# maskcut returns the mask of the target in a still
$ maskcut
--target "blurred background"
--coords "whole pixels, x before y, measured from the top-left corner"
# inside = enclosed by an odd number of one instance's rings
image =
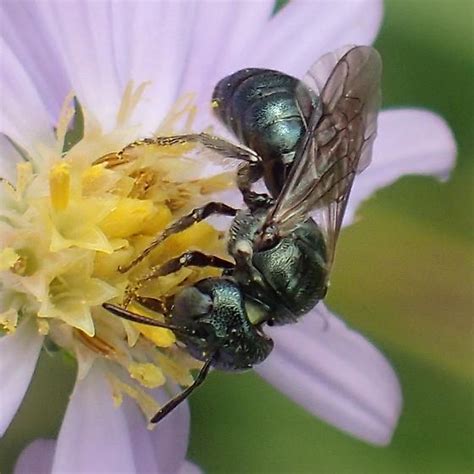
[[[206,385],[192,399],[192,433],[189,457],[210,473],[473,473],[473,311],[474,255],[472,242],[474,201],[473,188],[473,144],[474,3],[470,0],[388,0],[386,4],[385,21],[376,45],[384,60],[384,107],[416,106],[428,108],[442,115],[452,127],[459,147],[458,164],[449,182],[441,184],[430,178],[406,177],[378,194],[362,207],[359,222],[342,233],[328,301],[330,307],[385,352],[398,372],[404,392],[404,410],[392,443],[388,448],[375,448],[346,436],[306,413],[252,373],[236,376],[213,372]],[[38,436],[55,437],[73,379],[63,360],[43,357],[36,377],[15,422],[2,442],[0,465],[4,474],[10,472],[15,458],[28,441]],[[58,405],[58,412],[45,424],[41,406],[44,399]],[[61,382],[54,386],[46,382],[53,378]]]

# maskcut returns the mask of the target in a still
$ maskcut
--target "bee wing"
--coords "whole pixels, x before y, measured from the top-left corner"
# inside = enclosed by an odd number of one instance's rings
[[[274,206],[267,216],[262,231],[272,226],[282,236],[287,235],[311,215],[325,234],[328,253],[328,264],[332,263],[337,238],[340,230],[345,209],[355,175],[364,169],[370,162],[372,146],[376,133],[376,123],[380,100],[381,58],[376,50],[367,46],[350,46],[324,56],[310,69],[296,93],[298,102],[300,95],[306,100],[308,87],[319,99],[307,123],[307,130],[296,152],[295,160],[287,180]]]

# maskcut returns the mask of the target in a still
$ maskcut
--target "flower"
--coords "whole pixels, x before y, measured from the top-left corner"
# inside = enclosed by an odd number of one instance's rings
[[[125,192],[103,198],[116,182],[127,182],[141,190],[139,177],[151,166],[145,152],[122,169],[112,166],[115,152],[135,139],[152,135],[160,124],[162,133],[170,130],[164,118],[193,117],[193,108],[188,104],[173,106],[184,92],[196,92],[199,112],[192,127],[200,131],[214,122],[206,113],[212,86],[224,75],[246,66],[270,67],[301,77],[315,58],[344,44],[371,44],[381,23],[381,2],[367,1],[343,3],[293,1],[272,18],[273,2],[238,3],[76,2],[3,3],[0,82],[4,91],[0,118],[2,165],[2,176],[13,182],[17,172],[19,178],[13,191],[6,182],[1,208],[16,225],[2,221],[2,323],[10,330],[16,326],[18,310],[43,317],[22,322],[14,332],[0,339],[1,410],[0,432],[5,432],[28,386],[42,344],[44,332],[78,358],[81,370],[57,441],[36,441],[25,450],[16,468],[27,472],[32,459],[60,472],[74,467],[77,471],[177,472],[191,467],[183,462],[188,436],[188,410],[184,404],[152,431],[147,431],[136,405],[125,396],[121,410],[112,407],[109,381],[112,376],[117,401],[123,392],[134,395],[145,412],[151,399],[165,396],[161,390],[149,394],[139,381],[122,380],[124,371],[149,385],[163,386],[166,364],[148,360],[150,341],[159,336],[165,356],[173,336],[161,330],[149,336],[141,329],[104,318],[98,304],[122,293],[127,282],[111,271],[119,262],[114,260],[137,230],[151,238],[150,229],[143,230],[145,218],[130,223],[124,215],[158,216],[170,194],[160,199],[158,190],[148,204],[130,202]],[[366,339],[349,329],[321,304],[313,311],[327,320],[308,314],[298,325],[270,330],[276,349],[258,372],[313,413],[351,434],[376,444],[389,443],[402,406],[399,383],[389,363]],[[389,184],[405,173],[419,173],[445,177],[454,163],[455,146],[449,130],[441,119],[421,109],[381,112],[373,164],[356,180],[345,222],[349,224],[358,205],[378,188]],[[166,192],[186,200],[160,221],[162,227],[178,212],[203,198],[199,193],[188,195],[175,181]],[[80,130],[81,110],[85,116],[84,138],[61,160],[67,130]],[[139,363],[153,364],[138,367],[106,353],[110,341]],[[25,236],[26,243],[19,245],[20,230],[32,223],[45,229]],[[33,163],[18,163],[18,144]],[[209,244],[218,247],[215,231],[207,227]],[[81,107],[64,99],[72,89]],[[184,372],[192,367],[190,360],[177,364]],[[127,328],[128,346],[118,337]],[[28,266],[36,261],[41,271],[33,271]],[[159,171],[151,169],[150,180],[156,179]],[[191,235],[182,246],[200,237]],[[178,132],[192,126],[187,120]],[[35,280],[25,290],[25,279]],[[291,40],[298,33],[298,47]],[[177,374],[173,380],[184,383]]]

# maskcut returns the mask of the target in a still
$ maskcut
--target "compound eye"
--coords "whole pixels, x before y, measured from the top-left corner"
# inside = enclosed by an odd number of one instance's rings
[[[187,325],[187,323],[193,322],[211,314],[213,310],[213,303],[211,297],[201,292],[195,287],[187,287],[182,292],[177,295],[174,301],[173,316],[173,323],[178,324]]]

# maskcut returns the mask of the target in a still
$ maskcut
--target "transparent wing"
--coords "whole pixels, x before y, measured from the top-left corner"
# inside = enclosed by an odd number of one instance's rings
[[[325,234],[328,253],[328,264],[332,263],[337,238],[340,230],[345,209],[355,175],[366,167],[370,162],[372,146],[376,133],[376,123],[380,100],[381,58],[375,49],[365,46],[349,46],[324,56],[312,67],[297,90],[297,101],[302,93],[307,97],[307,89],[320,98],[307,124],[307,131],[297,151],[292,169],[274,207],[269,213],[262,229],[263,239],[267,230],[270,234],[287,235],[311,215]]]

